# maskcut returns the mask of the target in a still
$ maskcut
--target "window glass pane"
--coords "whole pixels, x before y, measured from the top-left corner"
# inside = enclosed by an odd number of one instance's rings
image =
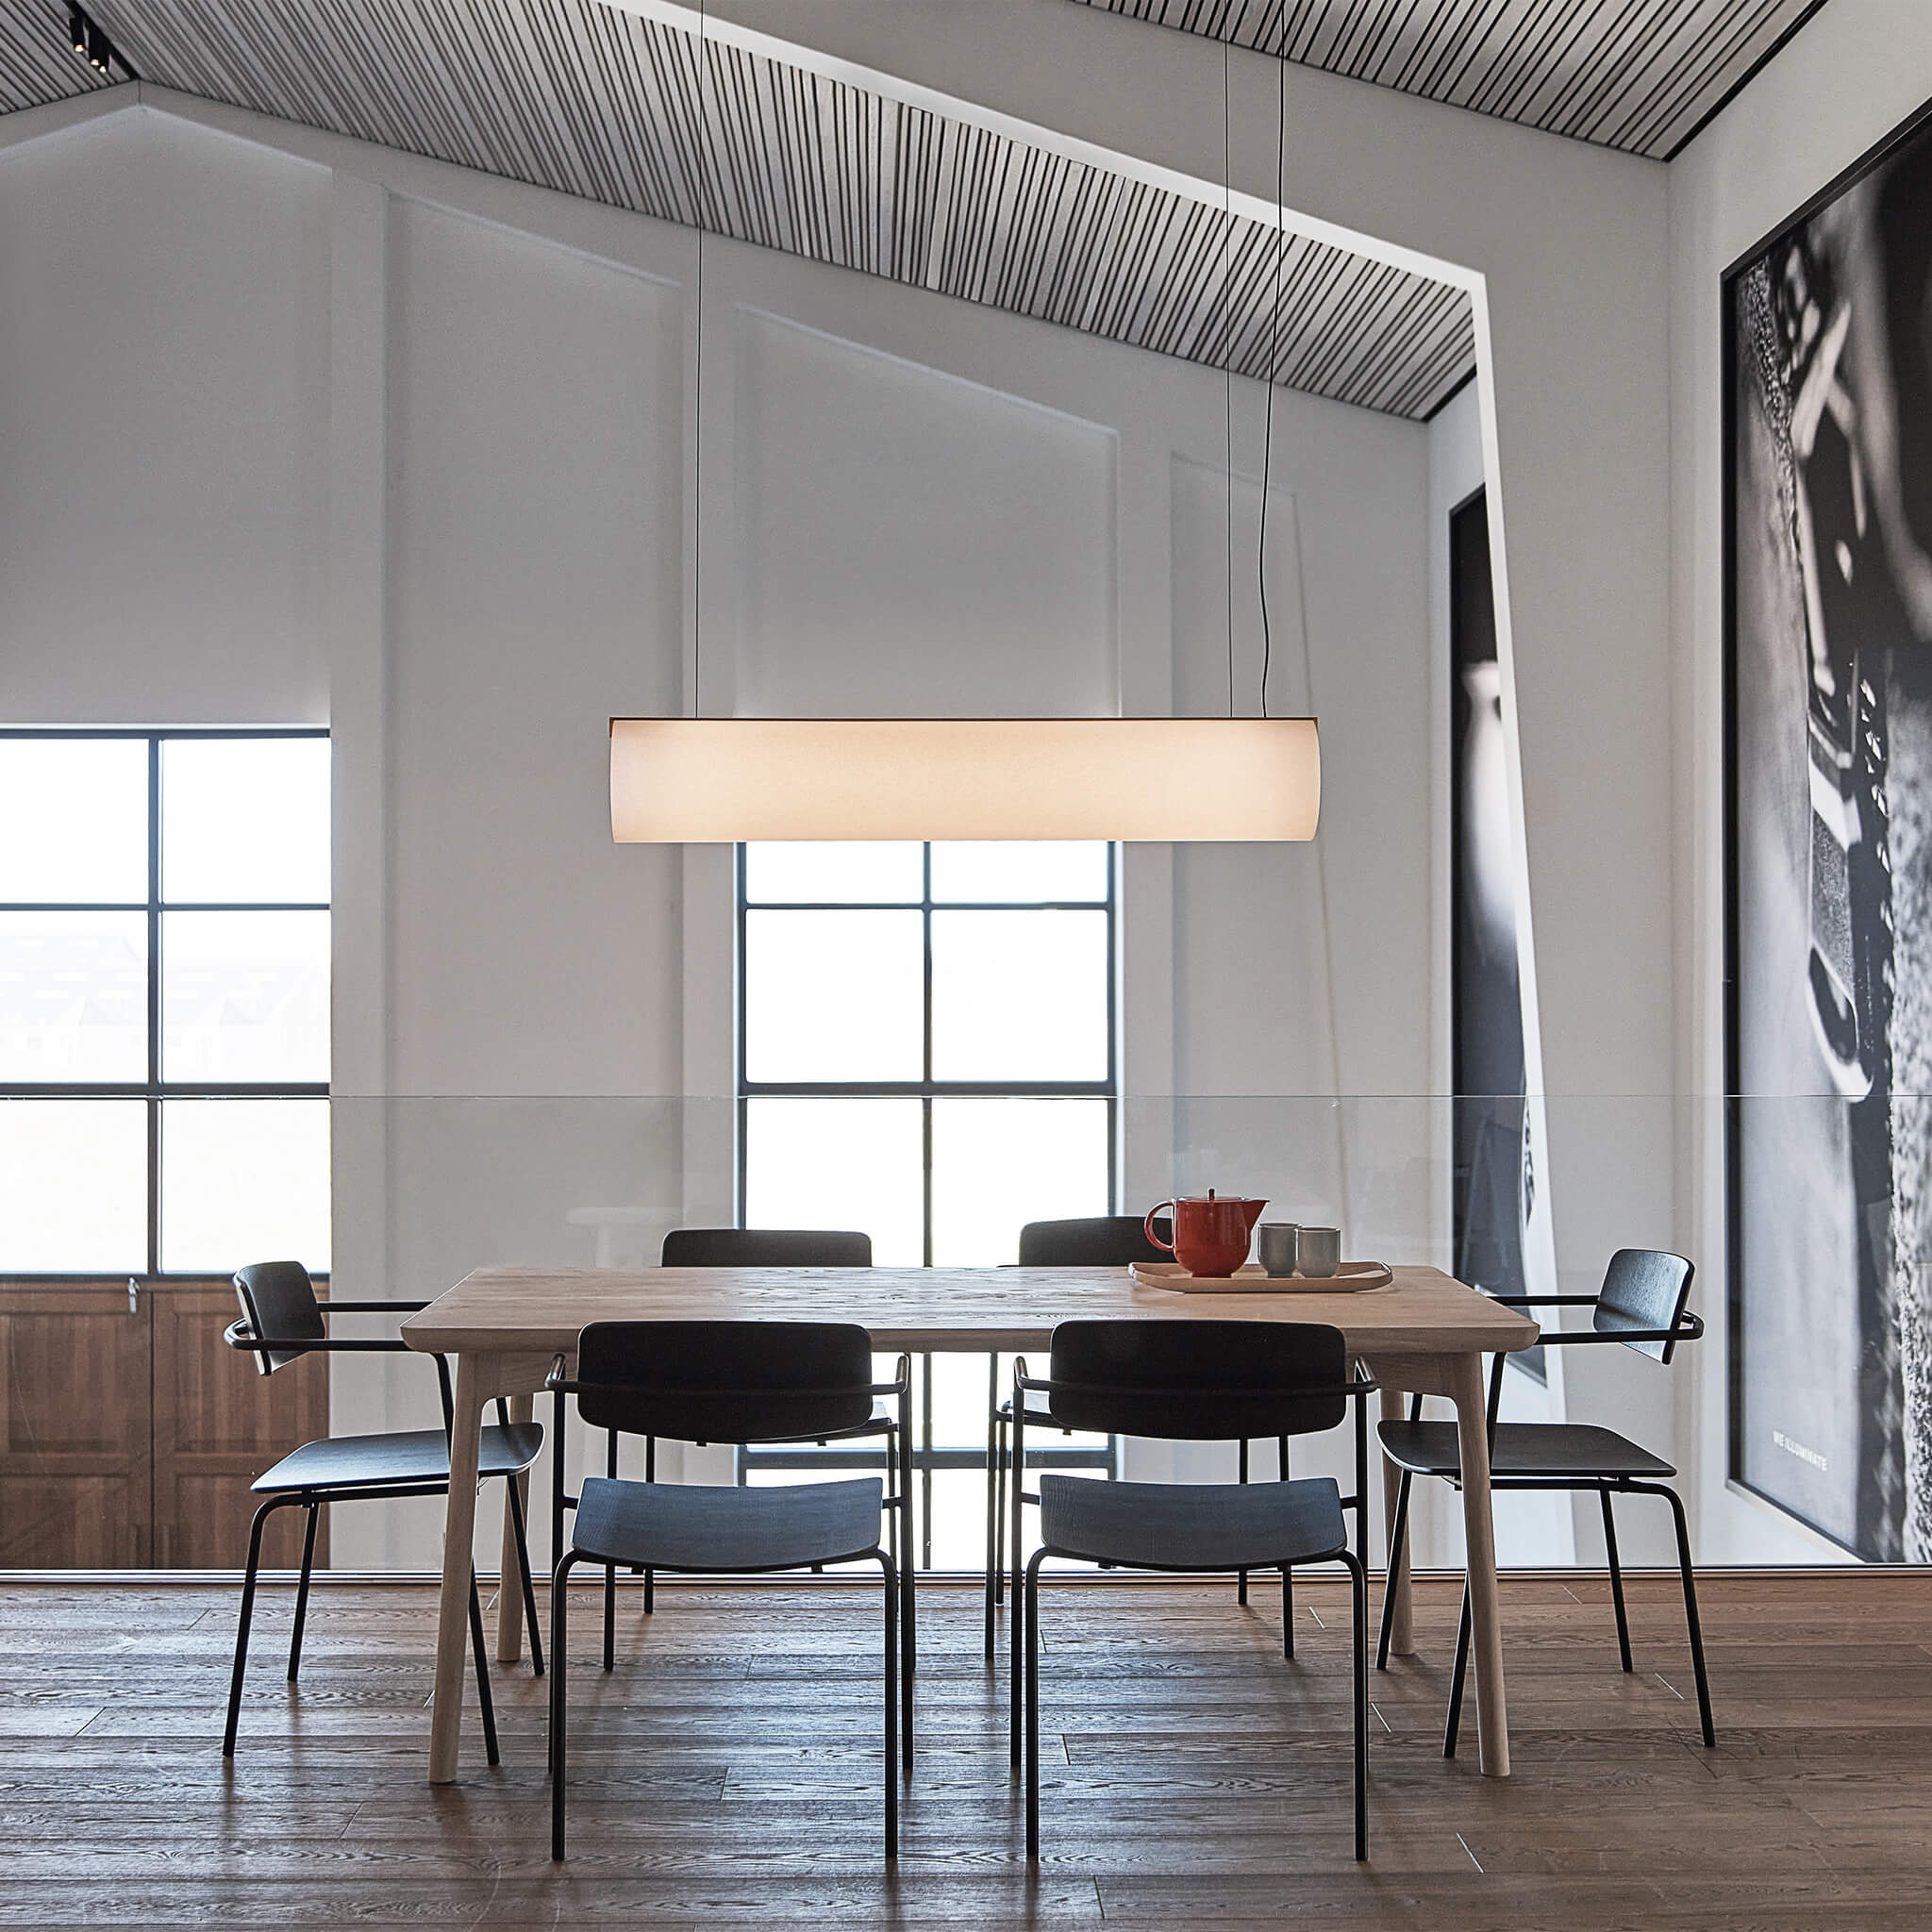
[[[863,1230],[872,1236],[875,1265],[919,1265],[923,1257],[923,1104],[916,1098],[855,1099],[774,1096],[746,1102],[745,1222],[752,1226]]]
[[[146,1079],[146,919],[144,913],[62,912],[0,913],[0,1081],[73,1083],[101,1081],[143,1083]]]
[[[1041,841],[935,842],[932,848],[932,885],[935,903],[952,902],[1106,901],[1108,893],[1108,847],[1105,841]]]
[[[161,749],[161,849],[163,898],[175,902],[327,902],[330,897],[330,811],[329,741],[325,738],[165,741]]]
[[[146,1268],[146,1201],[147,1167],[146,1103],[139,1100],[0,1100],[0,1273],[144,1273]]]
[[[1109,1211],[1108,1103],[1102,1100],[940,1096],[933,1101],[933,1260],[939,1266],[1000,1265],[1017,1259],[1019,1230],[1028,1221],[1104,1214]]]
[[[325,1082],[329,1077],[329,913],[254,911],[250,912],[168,912],[162,918],[163,1079],[172,1082]]]
[[[932,921],[933,1073],[937,1080],[1102,1080],[1108,1076],[1108,916],[1098,911],[935,912]]]
[[[919,842],[829,841],[749,842],[745,847],[746,899],[749,903],[921,903],[924,894],[923,848]]]
[[[922,915],[915,911],[754,911],[747,913],[744,965],[745,1076],[752,1081],[908,1081],[921,1078],[924,1061],[924,975]]]
[[[0,902],[144,902],[147,898],[147,745],[141,740],[8,740],[0,741]]]
[[[321,1099],[164,1101],[161,1111],[161,1267],[164,1272],[226,1274],[253,1261],[292,1257],[316,1273],[327,1272],[330,1256],[329,1106]]]

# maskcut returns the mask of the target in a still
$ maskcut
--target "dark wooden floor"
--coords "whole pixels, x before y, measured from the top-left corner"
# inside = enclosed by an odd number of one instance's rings
[[[1082,1585],[1046,1595],[1044,1858],[1034,1874],[1020,1857],[1020,1808],[1007,1772],[1001,1687],[980,1662],[976,1597],[954,1587],[924,1592],[923,1757],[905,1803],[903,1857],[890,1876],[879,1858],[874,1599],[855,1591],[668,1589],[648,1626],[626,1600],[616,1675],[596,1669],[594,1598],[577,1615],[573,1858],[560,1872],[547,1858],[541,1689],[525,1669],[499,1677],[506,1763],[488,1771],[471,1710],[461,1783],[433,1790],[425,1782],[433,1596],[422,1587],[319,1587],[299,1694],[281,1681],[291,1591],[269,1591],[235,1769],[218,1756],[235,1592],[212,1588],[0,1587],[0,1924],[962,1925],[1259,1925],[1921,1927],[1932,1922],[1932,1579],[1708,1578],[1704,1596],[1720,1747],[1700,1748],[1674,1584],[1633,1584],[1637,1673],[1622,1676],[1602,1581],[1504,1584],[1517,1777],[1496,1784],[1439,1754],[1456,1592],[1441,1583],[1418,1588],[1419,1655],[1374,1680],[1371,1865],[1349,1857],[1346,1594],[1304,1585],[1294,1664],[1280,1659],[1276,1592],[1242,1612],[1224,1589]]]

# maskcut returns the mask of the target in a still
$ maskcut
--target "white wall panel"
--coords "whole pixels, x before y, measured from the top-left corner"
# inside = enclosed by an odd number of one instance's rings
[[[0,712],[9,722],[201,724],[321,722],[327,717],[328,666],[321,618],[326,501],[328,174],[308,163],[135,111],[0,157]]]
[[[734,708],[747,716],[1103,715],[1115,709],[1115,437],[1107,427],[742,307],[736,312],[734,427],[735,536],[739,621]],[[954,304],[932,299],[941,342]]]
[[[396,1078],[400,1092],[587,1094],[675,1091],[678,984],[675,853],[613,847],[608,831],[607,721],[613,713],[675,709],[680,699],[680,297],[662,284],[535,240],[420,204],[400,204],[391,221],[391,559],[394,708],[393,806]]]

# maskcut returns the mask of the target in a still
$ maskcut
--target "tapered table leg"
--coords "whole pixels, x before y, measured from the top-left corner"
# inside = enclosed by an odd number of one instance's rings
[[[1485,1391],[1480,1355],[1457,1356],[1451,1364],[1452,1391],[1457,1412],[1458,1440],[1480,1735],[1481,1768],[1486,1776],[1507,1777],[1510,1771],[1497,1578],[1495,1567]]]
[[[1399,1566],[1391,1566],[1385,1579],[1385,1591],[1392,1595],[1393,1608],[1391,1623],[1391,1650],[1393,1655],[1408,1656],[1414,1653],[1410,1579],[1410,1549],[1413,1540],[1413,1510]],[[1386,1540],[1392,1546],[1393,1527],[1400,1472],[1385,1457],[1383,1492]],[[1404,1416],[1404,1391],[1385,1383],[1380,1391],[1381,1414],[1385,1421],[1401,1421]]]
[[[483,1407],[495,1372],[495,1357],[466,1353],[458,1356],[439,1613],[431,1736],[430,1782],[450,1784],[457,1776],[473,1557],[473,1543]]]
[[[506,1481],[501,1546],[501,1583],[498,1595],[496,1653],[497,1661],[514,1665],[523,1655],[523,1598],[517,1548]],[[510,1396],[508,1409],[513,1424],[526,1423],[533,1419],[533,1396],[527,1393]],[[514,1477],[525,1505],[526,1523],[528,1489],[527,1476]]]

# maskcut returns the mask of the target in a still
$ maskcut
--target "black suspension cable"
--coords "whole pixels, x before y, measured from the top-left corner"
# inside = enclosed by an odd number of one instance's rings
[[[1280,279],[1283,229],[1282,208],[1285,133],[1285,75],[1286,58],[1277,61],[1276,165],[1274,185],[1276,211],[1270,325],[1270,356],[1266,377],[1267,387],[1257,570],[1263,648],[1260,681],[1260,712],[1264,720],[1268,715],[1268,681],[1272,659],[1272,641],[1266,573],[1266,551],[1269,500],[1272,477],[1272,431],[1274,397],[1279,356]]]

